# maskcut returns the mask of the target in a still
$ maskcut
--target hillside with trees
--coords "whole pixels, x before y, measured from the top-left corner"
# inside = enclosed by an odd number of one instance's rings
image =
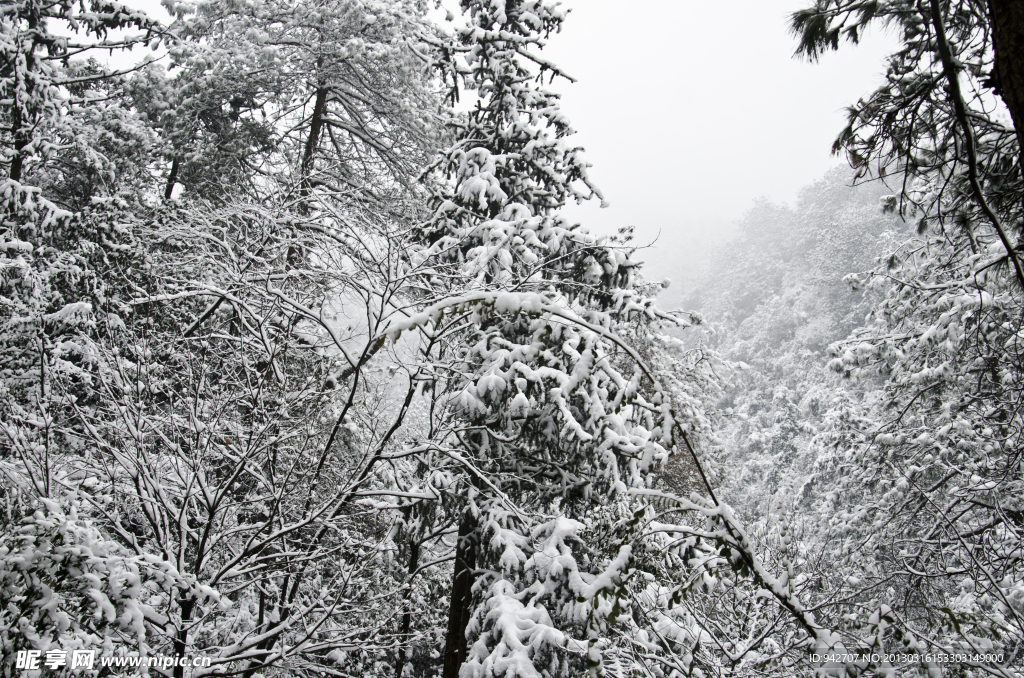
[[[707,329],[705,342],[720,355],[729,383],[727,396],[716,404],[723,416],[718,432],[728,453],[722,488],[732,506],[762,517],[781,499],[788,501],[806,491],[814,476],[812,468],[818,453],[813,443],[829,411],[843,400],[864,398],[875,383],[853,383],[827,369],[829,345],[860,327],[878,297],[851,283],[847,278],[871,269],[909,234],[904,222],[881,211],[881,200],[891,194],[882,183],[851,187],[852,172],[838,167],[820,181],[803,189],[794,207],[761,201],[740,221],[738,236],[715,249],[703,276],[693,288],[684,303],[703,314]]]
[[[1021,39],[1024,18],[1012,3],[821,1],[792,17],[799,51],[813,59],[879,21],[901,34],[883,87],[853,108],[836,145],[853,166],[808,188],[793,208],[762,202],[749,213],[680,312],[661,308],[627,229],[607,238],[563,216],[567,203],[604,199],[550,83],[566,77],[542,50],[568,17],[564,6],[541,0],[462,0],[444,21],[422,0],[167,0],[170,23],[110,0],[28,0],[4,6],[0,49],[0,661],[4,676],[95,675],[524,678],[567,676],[1021,676],[1024,663],[1024,463],[1021,459],[1022,309]],[[152,57],[123,68],[106,56],[133,48]]]

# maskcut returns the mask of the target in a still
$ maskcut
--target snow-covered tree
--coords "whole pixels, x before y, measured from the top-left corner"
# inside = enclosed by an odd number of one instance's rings
[[[14,665],[18,651],[36,651],[42,658],[51,652],[63,652],[66,659],[77,651],[89,651],[104,656],[126,657],[129,652],[145,657],[160,645],[165,618],[157,610],[165,599],[179,590],[204,600],[218,601],[217,592],[179,574],[169,562],[150,552],[139,556],[79,515],[79,509],[89,510],[74,494],[58,495],[60,499],[39,499],[35,489],[16,464],[4,462],[4,488],[7,510],[0,534],[0,598],[3,602],[1,642],[4,650],[3,676],[21,675]]]
[[[424,336],[423,358],[433,364],[431,442],[435,467],[444,469],[458,530],[444,658],[443,676],[550,676],[613,664],[633,652],[632,639],[640,629],[615,624],[629,603],[622,584],[632,566],[630,531],[622,526],[633,517],[631,488],[646,488],[680,442],[679,433],[703,418],[703,401],[665,388],[670,361],[658,357],[669,341],[658,334],[657,323],[687,324],[656,311],[625,238],[597,238],[558,214],[567,201],[601,197],[588,178],[581,149],[571,144],[572,129],[543,80],[564,75],[538,53],[549,34],[559,29],[565,13],[557,4],[531,1],[493,3],[468,0],[462,3],[465,20],[445,45],[452,98],[468,97],[471,109],[454,123],[455,144],[436,162],[435,216],[420,230],[424,245],[413,257],[423,276],[426,297],[421,311],[392,332],[415,330]],[[704,360],[685,358],[672,365],[683,380],[702,373],[705,383],[714,383]]]
[[[424,72],[430,62],[421,40],[436,31],[424,21],[425,3],[418,0],[358,2],[295,2],[287,0],[263,0],[251,3],[221,2],[175,3],[175,32],[181,39],[170,48],[171,63],[181,70],[165,88],[159,121],[167,138],[171,162],[164,189],[169,198],[176,182],[186,189],[211,198],[238,191],[260,194],[279,187],[263,185],[267,173],[291,172],[304,193],[319,183],[334,190],[381,192],[395,182],[408,184],[425,163],[431,149],[429,142],[437,127],[438,102],[424,86]]]
[[[828,346],[861,325],[875,299],[863,289],[851,290],[845,277],[871,269],[888,250],[906,237],[906,228],[897,218],[882,213],[879,200],[889,194],[883,185],[849,186],[853,173],[838,167],[821,180],[803,189],[794,207],[761,202],[741,220],[737,237],[720,245],[712,254],[711,265],[687,299],[702,313],[713,332],[708,341],[733,364],[728,395],[717,407],[727,412],[719,432],[729,450],[720,492],[747,520],[764,519],[782,494],[793,498],[812,479],[816,448],[811,443],[835,401],[859,398],[866,385],[853,386],[826,368]]]
[[[1024,572],[1012,552],[1019,539],[1018,499],[1021,482],[1018,388],[1021,362],[1014,337],[1024,312],[1021,305],[1024,280],[1020,263],[1021,183],[1018,81],[1020,61],[1009,37],[1021,24],[1004,3],[950,3],[934,0],[929,3],[881,3],[869,13],[846,3],[822,3],[793,17],[805,53],[836,47],[843,32],[851,38],[869,21],[891,21],[899,28],[902,47],[890,57],[886,84],[851,110],[850,125],[837,142],[857,167],[906,171],[902,192],[891,198],[890,208],[916,220],[920,236],[894,251],[884,267],[854,281],[884,295],[863,329],[834,347],[834,369],[852,376],[878,374],[886,379],[876,406],[853,413],[860,426],[839,429],[848,441],[831,455],[822,473],[838,475],[842,482],[826,496],[837,529],[859,548],[837,547],[843,566],[860,565],[870,581],[886,581],[898,631],[922,646],[970,651],[980,648],[1006,648],[1008,666],[1020,666],[1013,650],[1024,636],[1020,598]],[[991,90],[1009,107],[1009,119]],[[983,661],[985,670],[1000,670]]]
[[[687,604],[704,632],[701,664],[723,673],[877,675],[1020,675],[1021,616],[1019,383],[1021,362],[1015,338],[1022,318],[1019,249],[1021,199],[1018,133],[990,92],[993,70],[1006,74],[1006,45],[992,44],[1013,28],[1013,21],[996,26],[990,20],[1005,3],[865,3],[824,1],[793,16],[802,52],[814,56],[847,38],[855,42],[868,23],[883,22],[896,27],[902,45],[889,59],[885,84],[850,110],[850,123],[837,142],[861,177],[894,179],[888,209],[916,222],[918,236],[894,243],[874,271],[849,277],[849,284],[875,299],[864,325],[830,347],[832,369],[855,380],[864,397],[835,399],[824,411],[808,444],[813,463],[801,502],[776,504],[766,525],[750,531],[720,508],[710,535],[680,530],[689,539],[713,538],[720,549],[689,561],[704,572],[706,589]],[[807,652],[828,648],[877,651],[877,657],[815,662]],[[964,661],[952,666],[941,657],[961,654]]]
[[[41,38],[30,48],[50,51],[27,71],[38,83],[32,144],[7,143],[23,182],[8,181],[5,235],[2,429],[5,455],[27,485],[24,513],[44,530],[69,532],[68,549],[91,539],[98,558],[120,558],[129,565],[108,566],[115,589],[121,570],[159,565],[177,577],[149,602],[145,644],[132,642],[131,623],[112,596],[118,617],[85,629],[102,651],[212,655],[218,672],[227,666],[250,674],[281,665],[294,672],[363,665],[371,671],[392,652],[393,617],[386,602],[402,585],[390,568],[390,515],[381,513],[365,486],[395,488],[374,473],[409,406],[390,406],[391,391],[370,358],[382,351],[380,324],[403,295],[402,254],[418,211],[410,178],[430,143],[436,109],[419,34],[415,4],[334,3],[319,17],[343,35],[320,49],[335,61],[290,56],[286,96],[269,87],[243,109],[249,117],[266,113],[273,144],[257,166],[226,135],[210,141],[193,130],[204,170],[233,184],[215,191],[196,178],[177,202],[160,205],[166,185],[154,184],[198,95],[219,96],[241,82],[239,66],[266,67],[241,53],[265,37],[248,30],[261,25],[294,52],[296,46],[264,15],[249,17],[214,4],[182,9],[182,19],[171,32],[115,5],[100,5],[70,28],[95,33],[133,25],[168,38],[179,68],[170,78],[152,66],[126,79],[93,62],[47,67],[77,53],[28,17],[10,29]],[[36,630],[10,647],[64,645],[64,627],[14,621],[13,629]],[[301,88],[322,80],[331,93],[318,119],[302,106]],[[42,577],[77,566],[65,550],[41,551],[37,559]],[[62,595],[89,615],[89,588],[74,580]],[[309,18],[310,6],[277,7],[282,21]],[[72,20],[79,5],[52,7],[54,22]],[[221,58],[212,76],[198,60],[210,53]],[[199,30],[219,20],[232,24],[227,34]],[[22,516],[9,513],[7,533],[17,534]],[[313,26],[299,46],[317,42]],[[248,78],[257,90],[269,80]]]

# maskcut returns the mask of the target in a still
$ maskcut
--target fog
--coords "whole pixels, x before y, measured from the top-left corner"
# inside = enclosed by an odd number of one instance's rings
[[[859,46],[826,55],[819,64],[794,58],[795,40],[788,30],[788,15],[806,5],[806,0],[746,0],[727,4],[641,0],[625,5],[611,0],[569,0],[571,10],[562,33],[551,38],[545,54],[578,82],[556,81],[554,86],[563,93],[565,109],[593,165],[592,176],[611,204],[603,210],[594,202],[570,209],[568,213],[596,231],[613,232],[623,225],[635,225],[638,243],[654,245],[645,254],[649,277],[682,280],[703,262],[705,244],[731,233],[737,221],[761,195],[777,202],[792,202],[800,188],[814,181],[844,159],[831,156],[831,144],[846,121],[845,108],[880,84],[885,71],[884,57],[895,41],[883,33],[869,32]]]

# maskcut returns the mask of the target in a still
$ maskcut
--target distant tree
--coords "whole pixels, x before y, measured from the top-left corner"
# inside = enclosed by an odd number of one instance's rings
[[[431,148],[424,145],[437,130],[438,103],[419,83],[427,63],[409,47],[435,31],[421,20],[423,2],[291,2],[284,0],[263,0],[243,6],[228,2],[178,5],[175,32],[181,39],[170,48],[171,63],[181,71],[167,84],[158,121],[167,139],[170,161],[164,191],[169,198],[176,183],[208,199],[245,192],[256,196],[273,189],[262,178],[286,168],[300,178],[295,187],[307,193],[312,185],[324,183],[336,189],[380,190],[396,182],[409,184],[428,159]]]
[[[875,298],[862,289],[852,290],[845,277],[873,268],[892,246],[906,237],[906,229],[897,217],[881,213],[880,199],[889,194],[883,185],[848,186],[853,174],[848,168],[836,168],[815,184],[803,188],[794,207],[761,202],[751,209],[740,223],[738,236],[713,250],[709,269],[687,298],[702,314],[711,333],[707,341],[727,360],[734,363],[727,395],[718,406],[727,411],[719,432],[728,449],[720,493],[749,520],[763,520],[782,494],[797,493],[812,476],[815,451],[811,441],[833,399],[852,396],[843,380],[826,368],[828,346],[861,325]]]
[[[703,511],[710,519],[702,532],[689,522],[675,520],[672,535],[691,578],[671,591],[673,604],[684,607],[692,635],[701,641],[687,658],[704,672],[725,675],[985,675],[1020,676],[1024,624],[1024,572],[1021,559],[1022,415],[1020,334],[1024,317],[1019,244],[1022,217],[1019,125],[1015,130],[1013,94],[1002,90],[1011,115],[1005,113],[991,92],[993,68],[1012,79],[1014,69],[1001,63],[1013,51],[999,38],[1017,30],[1006,5],[959,2],[848,2],[823,1],[793,16],[801,53],[816,57],[845,38],[855,42],[872,21],[897,27],[903,45],[889,57],[886,84],[850,110],[850,121],[834,148],[846,151],[859,179],[880,178],[895,185],[884,205],[917,224],[918,236],[892,242],[885,257],[871,271],[846,277],[855,292],[868,291],[867,319],[846,338],[829,346],[830,367],[843,376],[857,379],[858,397],[843,397],[844,389],[824,389],[823,408],[812,417],[791,406],[787,392],[766,379],[748,400],[768,414],[749,429],[750,438],[797,441],[802,428],[807,452],[799,469],[807,478],[798,500],[773,503],[766,521],[747,527],[713,497]],[[766,363],[774,343],[786,340],[797,324],[786,307],[798,294],[778,294],[800,273],[768,258],[768,292],[717,300],[749,334],[746,356]],[[677,511],[695,510],[696,499],[664,498]],[[945,654],[965,654],[967,661],[956,668],[940,663]],[[869,647],[879,655],[851,659],[845,651]],[[803,368],[823,363],[820,347]],[[790,240],[799,249],[808,241],[799,231]]]

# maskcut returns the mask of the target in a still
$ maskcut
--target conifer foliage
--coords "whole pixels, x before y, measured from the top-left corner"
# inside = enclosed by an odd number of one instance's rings
[[[828,675],[1021,675],[1022,608],[1021,527],[1021,361],[1018,338],[1022,316],[1020,131],[1009,122],[1020,118],[1015,87],[1020,43],[1004,40],[1021,29],[1004,2],[854,2],[822,0],[792,16],[800,53],[814,58],[846,41],[855,43],[870,25],[886,25],[901,42],[888,58],[884,84],[849,109],[849,122],[836,141],[834,150],[846,152],[858,181],[877,179],[888,183],[883,206],[914,226],[906,237],[892,233],[874,269],[848,274],[847,281],[867,316],[846,337],[836,336],[819,363],[847,381],[792,408],[784,408],[789,395],[779,382],[772,393],[743,392],[744,412],[775,426],[729,425],[752,451],[743,463],[726,462],[741,474],[770,466],[793,451],[776,456],[770,442],[798,443],[805,465],[768,507],[745,505],[752,548],[740,546],[754,579],[727,575],[734,585],[695,602],[709,631],[701,662],[720,673],[789,675],[816,672]],[[756,338],[759,363],[768,350],[783,355],[771,368],[784,380],[819,390],[832,379],[806,376],[804,363],[785,356],[801,338]],[[824,238],[833,226],[824,218],[809,230],[814,238]],[[779,297],[798,297],[801,285],[788,282]],[[761,314],[782,304],[766,299]],[[743,527],[725,519],[732,535]],[[733,353],[750,349],[735,341]]]
[[[687,324],[657,311],[624,239],[596,238],[557,213],[569,201],[601,197],[589,180],[580,148],[571,145],[572,131],[544,79],[565,76],[537,53],[549,35],[560,28],[565,13],[554,3],[528,2],[462,3],[469,21],[454,33],[445,66],[452,97],[473,95],[471,110],[454,124],[455,142],[434,165],[441,185],[434,193],[435,214],[423,229],[424,246],[413,256],[427,274],[431,291],[440,299],[396,329],[423,328],[436,346],[437,374],[437,443],[449,460],[464,500],[453,503],[459,530],[444,663],[444,676],[551,676],[602,665],[602,651],[614,645],[615,618],[626,605],[614,590],[631,564],[629,539],[612,538],[617,512],[627,511],[630,489],[644,488],[669,455],[678,429],[696,418],[692,409],[680,415],[662,381],[665,360],[650,357],[667,346],[655,331],[657,323]],[[598,507],[609,514],[604,525],[587,520]]]

